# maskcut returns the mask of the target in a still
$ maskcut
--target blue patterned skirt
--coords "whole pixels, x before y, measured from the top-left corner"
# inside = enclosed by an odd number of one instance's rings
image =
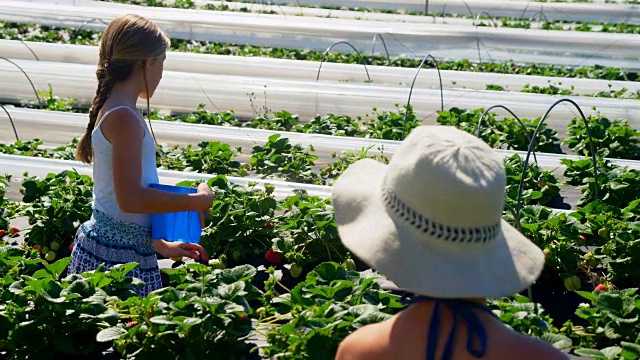
[[[68,268],[68,274],[78,274],[88,271],[96,270],[100,264],[104,264],[103,269],[107,270],[113,266],[119,264],[135,262],[140,264],[126,276],[140,279],[145,282],[145,286],[137,291],[140,296],[145,296],[150,292],[162,287],[161,277],[150,229],[138,225],[117,220],[104,213],[94,209],[91,219],[80,226],[75,237],[75,244],[71,256],[71,261]]]

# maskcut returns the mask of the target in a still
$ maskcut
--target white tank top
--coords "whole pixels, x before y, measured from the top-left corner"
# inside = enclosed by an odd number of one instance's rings
[[[158,183],[158,179],[155,144],[142,116],[138,111],[125,106],[119,106],[109,110],[105,113],[92,133],[92,143],[94,160],[93,169],[94,188],[93,193],[94,209],[101,211],[118,220],[139,225],[150,229],[152,214],[142,214],[126,213],[121,210],[119,206],[115,195],[113,174],[112,157],[112,145],[104,136],[101,130],[101,126],[110,114],[117,109],[126,108],[136,113],[136,115],[140,120],[145,132],[142,145],[142,166],[141,185],[146,188],[152,183]]]

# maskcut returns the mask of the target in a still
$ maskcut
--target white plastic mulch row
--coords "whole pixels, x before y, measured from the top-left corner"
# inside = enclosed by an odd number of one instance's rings
[[[291,143],[307,146],[313,145],[317,154],[327,158],[332,152],[350,151],[355,152],[362,148],[372,146],[371,153],[378,153],[378,147],[383,147],[385,155],[393,156],[401,142],[396,141],[297,133],[207,125],[189,124],[177,122],[153,121],[153,128],[159,142],[171,144],[196,144],[202,141],[219,141],[234,146],[240,146],[244,149],[250,149],[253,145],[266,143],[269,137],[275,134],[279,134],[290,139]],[[47,144],[54,145],[60,145],[67,144],[72,138],[80,135],[84,132],[88,119],[86,114],[77,114],[61,112],[13,108],[7,108],[17,126],[18,135],[23,139],[39,138]],[[579,159],[576,155],[539,153],[537,157],[538,163],[542,168],[550,170],[563,171],[564,167],[560,162],[561,159]],[[5,114],[0,111],[0,142],[7,143],[13,142],[13,133]],[[611,159],[614,164],[640,170],[640,162],[631,160]],[[524,158],[527,153],[519,151],[499,150],[494,150],[502,156],[509,157],[516,153]]]
[[[521,1],[491,0],[398,0],[392,1],[378,0],[269,0],[268,3],[295,6],[299,4],[306,6],[340,7],[423,12],[428,9],[429,13],[442,13],[468,15],[476,16],[484,11],[494,17],[505,17],[528,18],[536,16],[541,12],[550,20],[589,21],[638,24],[640,20],[639,6],[630,4],[609,4],[569,3]],[[258,4],[263,1],[257,0]]]
[[[359,49],[370,49],[373,37],[378,33],[388,36],[387,45],[391,56],[421,57],[429,53],[440,58],[465,58],[480,61],[505,61],[511,59],[526,62],[558,64],[577,66],[596,63],[606,66],[616,66],[626,68],[636,68],[640,47],[634,35],[626,34],[566,32],[562,31],[550,32],[546,31],[502,28],[498,29],[452,25],[378,22],[374,21],[224,12],[147,7],[119,4],[95,6],[53,5],[47,2],[0,1],[0,20],[66,27],[76,27],[96,18],[106,22],[121,14],[134,12],[155,20],[171,37],[262,46],[274,46],[323,50],[336,41],[349,40]],[[102,29],[106,26],[98,20],[85,25],[89,29]]]
[[[50,173],[58,173],[62,171],[75,169],[80,173],[86,175],[92,175],[92,166],[75,161],[48,159],[31,157],[0,154],[0,174],[9,174],[13,175],[12,182],[20,182],[24,172],[28,172],[30,176],[43,177]],[[294,194],[294,190],[298,189],[302,189],[307,191],[309,195],[326,198],[331,196],[331,187],[318,185],[310,185],[280,181],[249,178],[227,177],[230,182],[241,185],[247,186],[250,181],[257,182],[259,188],[263,188],[266,183],[275,185],[274,195],[279,198],[283,198]],[[158,169],[159,181],[164,184],[175,184],[181,181],[190,180],[207,180],[216,176],[206,174],[164,170]]]
[[[224,4],[234,8],[243,7],[266,6],[270,4],[279,5],[296,9],[300,6],[320,6],[336,8],[353,8],[377,10],[397,10],[424,13],[427,9],[429,13],[437,13],[456,14],[474,16],[484,12],[494,17],[504,17],[529,18],[539,16],[540,11],[550,20],[589,21],[620,23],[640,23],[640,16],[637,5],[620,3],[614,4],[606,0],[597,0],[591,3],[533,2],[529,0],[506,1],[502,0],[398,0],[391,1],[375,0],[246,0],[239,2],[200,0],[195,0],[194,3],[199,6],[210,4]],[[45,2],[61,4],[82,4],[93,0],[24,0],[31,2]],[[302,7],[303,13],[312,9]],[[363,17],[372,14],[362,14]]]
[[[235,110],[239,117],[253,117],[264,112],[263,106],[274,112],[284,110],[299,114],[304,122],[318,114],[348,115],[354,117],[369,114],[374,106],[380,111],[396,110],[396,104],[406,104],[409,92],[409,87],[395,87],[372,84],[358,84],[308,81],[221,75],[197,74],[166,71],[152,101],[153,108],[180,112],[193,112],[201,102],[206,104],[209,110]],[[55,96],[78,99],[80,104],[87,106],[91,103],[97,83],[95,76],[95,65],[70,64],[39,61],[15,60],[30,77],[38,90],[47,90],[49,83],[53,88]],[[461,89],[446,89],[444,93],[444,108],[458,107],[473,109],[502,104],[510,108],[520,117],[534,119],[541,116],[560,96]],[[581,106],[586,115],[595,114],[599,111],[612,118],[627,118],[632,126],[640,129],[640,101],[584,97],[571,97]],[[0,103],[12,103],[36,100],[32,89],[22,72],[8,62],[0,61]],[[434,123],[441,106],[439,89],[414,89],[411,103],[418,116],[427,123]],[[575,108],[561,103],[549,118],[549,125],[558,129],[561,135],[570,119],[579,114]],[[140,101],[139,105],[144,106],[146,102]]]
[[[302,80],[316,80],[320,62],[254,57],[247,57],[176,52],[169,52],[164,67],[166,71],[224,75],[261,77]],[[572,89],[576,95],[591,95],[601,92],[618,91],[625,88],[630,92],[640,91],[640,82],[597,80],[591,79],[558,78],[539,76],[499,74],[493,73],[482,73],[459,71],[442,71],[443,87],[449,89],[470,89],[485,90],[487,85],[500,85],[508,91],[521,91],[525,85],[545,87],[552,85],[565,89]],[[24,42],[9,40],[0,40],[0,53],[4,57],[12,59],[31,60],[37,58],[42,61],[75,63],[93,65],[97,64],[98,48],[93,46],[32,42]],[[367,70],[373,83],[395,85],[410,85],[418,69],[382,66],[366,66],[366,72],[362,64],[349,64],[323,63],[319,80],[326,80],[361,83],[367,81]],[[439,81],[436,70],[426,68],[421,71],[416,83],[417,88],[439,88]]]

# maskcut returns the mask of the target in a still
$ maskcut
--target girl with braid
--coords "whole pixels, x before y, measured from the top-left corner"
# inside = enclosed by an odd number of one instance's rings
[[[206,184],[201,184],[195,194],[177,194],[150,188],[149,184],[158,182],[154,137],[141,114],[136,108],[137,98],[146,99],[149,114],[149,101],[162,78],[163,64],[171,41],[156,25],[144,18],[134,15],[126,15],[114,19],[105,30],[99,46],[99,59],[97,71],[98,86],[89,115],[89,122],[86,132],[79,142],[76,155],[77,159],[85,163],[93,163],[94,197],[92,218],[78,228],[68,272],[72,274],[95,270],[102,264],[105,270],[117,264],[135,262],[139,264],[129,275],[144,280],[145,286],[137,291],[142,297],[162,286],[156,252],[166,257],[187,257],[206,262],[208,257],[204,249],[196,244],[169,242],[151,237],[151,214],[184,211],[199,211],[202,225],[214,199],[214,195]]]

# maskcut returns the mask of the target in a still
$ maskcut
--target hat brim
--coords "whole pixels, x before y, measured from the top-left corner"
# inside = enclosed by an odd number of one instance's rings
[[[420,236],[407,226],[390,218],[382,201],[382,185],[388,166],[371,159],[363,159],[351,165],[333,185],[333,204],[340,237],[345,247],[375,270],[386,276],[400,288],[417,293],[439,298],[468,298],[508,296],[519,292],[531,285],[539,276],[545,263],[543,251],[502,219],[500,236],[490,245],[463,252],[452,250],[442,246],[436,241],[429,241],[427,234]]]

